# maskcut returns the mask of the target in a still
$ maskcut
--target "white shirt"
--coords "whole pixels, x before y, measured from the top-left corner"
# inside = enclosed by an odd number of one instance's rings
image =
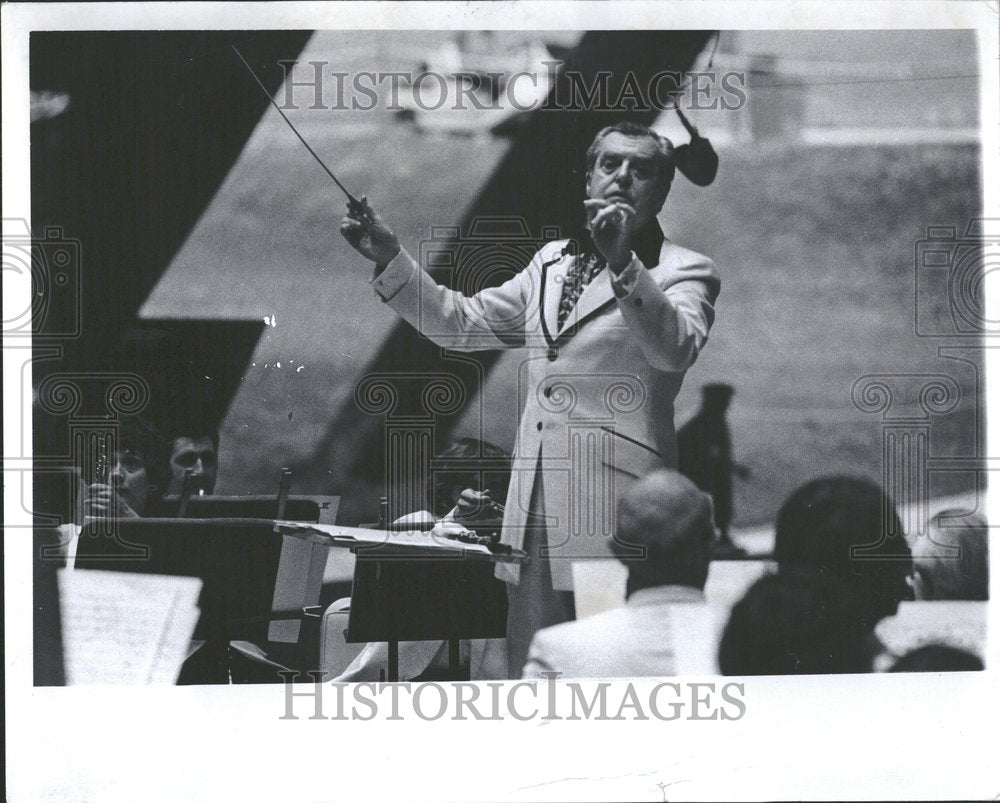
[[[545,672],[559,672],[561,677],[572,678],[666,676],[677,674],[677,642],[693,635],[695,641],[714,641],[713,628],[706,623],[704,633],[678,634],[676,620],[709,622],[708,618],[695,619],[680,615],[682,608],[707,609],[703,592],[693,587],[668,585],[642,589],[634,592],[623,606],[583,619],[543,629],[535,634],[523,674],[524,678],[539,678]]]

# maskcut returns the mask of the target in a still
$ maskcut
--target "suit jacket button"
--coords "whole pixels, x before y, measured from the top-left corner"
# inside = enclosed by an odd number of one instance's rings
[[[558,349],[554,347],[550,347],[547,354],[548,360],[552,362],[556,361],[558,354]]]
[[[543,429],[543,424],[540,420],[538,423],[537,421],[537,430],[540,431]]]
[[[546,387],[543,392],[544,392],[544,396],[548,399],[551,395],[552,390],[551,387]]]
[[[642,305],[642,299],[637,297],[634,301],[634,305],[637,307],[641,307]]]

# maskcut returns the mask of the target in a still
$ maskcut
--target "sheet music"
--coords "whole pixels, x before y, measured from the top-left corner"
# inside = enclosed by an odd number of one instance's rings
[[[354,546],[373,546],[412,547],[419,551],[428,550],[439,552],[457,552],[478,553],[489,556],[493,554],[485,545],[467,543],[424,531],[404,531],[400,532],[318,524],[305,524],[283,521],[276,523],[283,532],[289,534],[307,534],[311,533],[326,537],[334,544]]]
[[[67,685],[92,684],[170,684],[176,681],[199,616],[196,605],[202,584],[199,578],[177,577],[76,569],[72,571],[59,570],[59,589]]]

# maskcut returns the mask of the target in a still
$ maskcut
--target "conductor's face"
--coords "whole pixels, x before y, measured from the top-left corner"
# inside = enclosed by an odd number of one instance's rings
[[[631,222],[630,227],[634,232],[656,217],[664,202],[669,188],[662,173],[661,158],[657,145],[650,137],[632,137],[613,131],[600,141],[598,153],[592,170],[588,175],[587,192],[589,198],[623,202],[634,208],[636,213]]]

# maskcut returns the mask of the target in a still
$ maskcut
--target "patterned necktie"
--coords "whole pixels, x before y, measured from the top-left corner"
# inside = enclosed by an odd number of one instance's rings
[[[579,255],[566,275],[558,313],[558,328],[561,329],[586,287],[606,266],[606,261],[592,252],[584,252]]]

